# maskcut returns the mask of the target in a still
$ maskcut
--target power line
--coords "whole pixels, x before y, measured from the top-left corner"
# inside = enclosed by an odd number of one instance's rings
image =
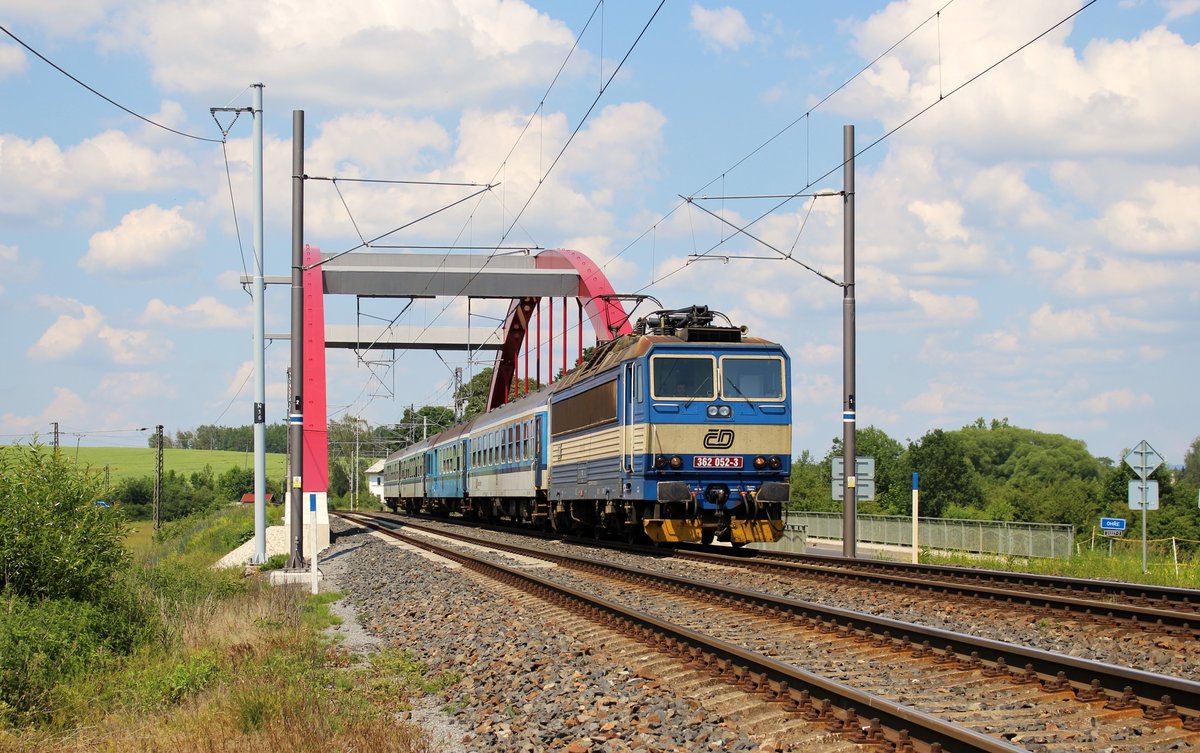
[[[180,136],[199,141],[211,143],[222,143],[218,140],[194,135],[174,129],[150,119],[124,106],[85,83],[37,51],[1,24],[0,30],[31,53],[82,87],[116,107],[125,112],[153,126]]]
[[[945,93],[877,138],[855,153],[852,159],[856,159],[896,133],[950,97],[976,81],[997,67],[1064,24],[1095,3],[1098,0],[1087,0],[1083,5],[997,60],[956,87]],[[742,226],[733,225],[740,232],[760,243],[763,242],[749,234],[746,230],[791,201],[805,195],[805,191],[844,167],[846,161],[845,159],[814,180],[810,180],[801,190],[793,194],[783,196],[782,201]],[[640,288],[637,292],[643,291],[681,271],[692,263],[695,259],[689,259],[685,264]],[[705,257],[713,250],[737,235],[736,233],[728,238],[723,238],[697,257]],[[681,204],[688,203],[688,199],[682,199]],[[774,247],[764,243],[770,248],[777,251]]]
[[[661,1],[601,88],[582,118],[547,170],[543,173],[539,170],[539,180],[533,191],[486,258],[483,263],[452,297],[456,299],[487,266],[491,259],[495,257],[512,231],[518,226],[521,217],[532,201],[549,175],[586,122],[600,100],[620,71],[667,0]],[[489,189],[496,185],[496,179],[507,166],[507,162],[517,148],[538,114],[543,113],[546,98],[554,87],[581,40],[583,35],[594,19],[597,11],[603,4],[603,0],[598,0],[584,26],[576,37],[575,42],[560,66],[534,112],[527,120],[523,128],[489,182]],[[422,333],[435,324],[451,305],[447,303],[432,319],[426,323]],[[460,237],[474,216],[473,210],[469,219],[459,233]],[[362,247],[362,245],[348,250],[344,254]],[[444,387],[433,394],[440,394]]]
[[[705,190],[734,170],[786,133],[802,121],[810,122],[812,113],[858,78],[932,20],[936,19],[940,22],[940,13],[956,1],[948,0],[932,14],[919,23],[835,88],[830,91],[804,113],[787,124],[709,181],[691,194],[693,195]],[[661,223],[668,219],[677,211],[690,203],[685,199],[680,202],[603,265],[600,269],[606,269],[612,262],[621,257]],[[821,179],[817,181],[807,180],[806,189]],[[660,279],[665,279],[680,270],[676,270]],[[644,290],[653,285],[653,281],[638,291]]]
[[[513,230],[518,224],[520,219],[544,184],[546,179],[556,166],[599,102],[619,73],[661,10],[667,0],[660,0],[658,5],[604,83],[577,125],[545,172],[541,174],[536,185],[522,207],[516,214],[508,228],[501,236],[497,244],[498,247],[503,244]],[[492,251],[478,270],[477,269],[452,298],[457,298],[486,267],[488,262],[497,255]],[[449,307],[448,302],[422,330],[422,334],[432,326]],[[511,155],[516,147],[515,143],[508,154]],[[539,111],[544,105],[544,96],[539,108]],[[589,20],[589,24],[594,16],[595,10]]]

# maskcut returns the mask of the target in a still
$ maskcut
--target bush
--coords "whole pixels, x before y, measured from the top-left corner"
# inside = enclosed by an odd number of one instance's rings
[[[34,601],[10,594],[0,602],[0,707],[8,713],[4,723],[45,720],[56,708],[54,693],[61,683],[84,673],[100,670],[115,653],[125,648],[120,645],[110,645],[111,620],[101,607],[68,599]]]
[[[0,565],[0,589],[22,597],[92,601],[113,586],[113,576],[125,568],[130,557],[123,546],[125,527],[122,517],[113,510],[93,504],[107,491],[98,473],[80,469],[59,454],[38,446],[0,446]]]

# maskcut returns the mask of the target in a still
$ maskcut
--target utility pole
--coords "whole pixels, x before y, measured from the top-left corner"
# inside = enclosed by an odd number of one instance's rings
[[[161,515],[160,511],[162,488],[163,464],[163,425],[157,425],[155,435],[156,454],[155,471],[155,480],[153,492],[153,523],[155,531],[159,530],[161,523]]]
[[[255,207],[253,225],[254,268],[251,287],[252,305],[254,309],[254,324],[252,348],[254,356],[255,394],[253,409],[254,467],[255,549],[251,564],[261,564],[266,561],[265,546],[265,433],[264,312],[263,239],[263,135],[262,124],[263,112],[262,97],[264,84],[250,84],[253,91],[252,107],[248,108],[209,108],[215,119],[217,112],[250,113],[254,120],[253,133],[253,195]],[[227,127],[220,125],[223,135],[227,135],[232,123]]]
[[[291,570],[303,570],[305,562],[303,552],[303,407],[302,387],[303,383],[303,237],[304,159],[304,111],[293,110],[292,187],[292,241],[291,328],[290,332],[292,389],[289,422],[291,472],[290,505],[291,550],[287,568]]]
[[[454,369],[454,418],[456,422],[460,421],[464,412],[463,407],[465,397],[462,393],[463,379],[463,370],[461,366]]]
[[[52,422],[53,430],[52,449],[56,454],[59,449],[59,422],[55,421],[56,422]]]
[[[843,125],[844,151],[844,244],[843,323],[843,458],[844,465],[843,495],[843,557],[856,557],[857,525],[856,516],[857,506],[856,451],[855,346],[855,280],[854,276],[855,222],[854,125]]]
[[[359,454],[360,450],[359,441],[359,419],[356,418],[355,425],[355,444],[353,456],[353,474],[351,478],[351,509],[356,511],[357,507],[359,464]]]
[[[263,232],[263,83],[252,84],[253,92],[253,196],[255,205],[253,235],[255,265],[252,287],[252,295],[255,312],[253,347],[255,371],[254,434],[254,480],[255,546],[251,564],[263,564],[266,560],[265,531],[266,527],[265,414],[265,359],[264,310],[265,306]]]

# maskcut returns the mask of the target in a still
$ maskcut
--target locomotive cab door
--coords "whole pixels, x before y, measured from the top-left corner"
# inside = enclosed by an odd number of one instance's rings
[[[624,475],[632,474],[634,470],[633,441],[633,428],[634,424],[633,409],[633,401],[636,383],[634,363],[625,363],[623,370],[623,388],[621,392],[620,411],[621,415],[620,428],[621,426],[622,460],[621,468]]]

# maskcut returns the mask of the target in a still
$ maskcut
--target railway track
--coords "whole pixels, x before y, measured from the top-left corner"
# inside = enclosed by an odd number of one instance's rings
[[[757,570],[794,578],[893,590],[904,589],[976,601],[989,607],[1028,611],[1033,618],[1068,617],[1102,627],[1143,632],[1153,636],[1167,636],[1190,641],[1200,639],[1200,590],[1186,589],[957,567],[901,563],[742,549],[694,545],[651,547],[565,537],[566,542],[724,566]],[[556,535],[511,528],[496,528],[499,532],[556,539]],[[384,515],[383,519],[402,519]]]
[[[467,565],[492,572],[554,600],[575,602],[580,610],[684,660],[687,667],[727,679],[763,701],[832,728],[848,738],[918,750],[936,744],[959,750],[1018,750],[1003,737],[1043,749],[1076,749],[1083,740],[1106,749],[1122,750],[1121,738],[1140,740],[1142,749],[1184,749],[1200,745],[1200,683],[1091,662],[842,610],[592,560],[484,541],[474,544],[559,564],[553,573],[535,576],[491,562]],[[423,547],[445,549],[424,537],[391,532]],[[908,728],[919,743],[908,742],[902,731]],[[464,563],[465,553],[446,555]]]
[[[1153,631],[1193,638],[1200,637],[1200,591],[1187,589],[958,567],[914,564],[742,549],[736,556],[711,549],[684,547],[674,549],[674,556],[713,563],[735,564],[808,577],[826,577],[863,583],[904,587],[1035,606],[1083,616],[1105,624],[1124,622]]]

